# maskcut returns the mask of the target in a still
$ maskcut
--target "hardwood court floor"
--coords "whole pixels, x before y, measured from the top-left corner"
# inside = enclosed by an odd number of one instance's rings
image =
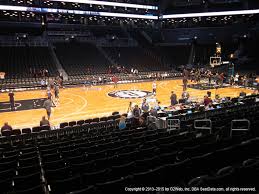
[[[118,111],[121,113],[126,113],[130,102],[141,103],[142,99],[128,99],[116,98],[108,96],[108,93],[117,90],[139,90],[152,91],[152,82],[144,82],[138,83],[119,84],[117,89],[111,85],[95,86],[88,90],[83,87],[70,88],[60,89],[60,105],[54,109],[50,122],[52,126],[57,126],[62,122],[105,116],[109,116],[114,111]],[[8,121],[14,128],[21,128],[38,126],[42,116],[47,114],[44,109],[36,109],[32,110],[18,111],[12,112],[0,113],[0,126],[2,126],[4,122]],[[157,81],[157,99],[162,103],[160,104],[166,106],[170,104],[170,95],[172,90],[175,91],[179,99],[182,92],[182,80],[167,80],[165,81]],[[238,96],[241,91],[245,91],[248,95],[253,90],[230,87],[228,88],[223,88],[216,90],[214,89],[210,90],[213,98],[215,96],[215,92],[221,96],[225,96],[234,97]],[[40,98],[46,98],[46,90],[38,90],[34,91],[15,92],[15,100],[22,100]],[[188,88],[191,97],[202,99],[207,92],[207,90],[197,90]],[[9,100],[7,92],[0,94],[0,102],[8,101]]]

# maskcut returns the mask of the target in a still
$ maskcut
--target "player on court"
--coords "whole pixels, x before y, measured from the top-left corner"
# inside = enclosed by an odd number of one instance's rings
[[[59,86],[57,82],[54,86],[54,91],[55,99],[55,103],[58,104],[59,102]]]
[[[155,81],[155,79],[152,84],[153,91],[153,95],[157,95],[156,94],[157,90],[156,92],[157,85]]]
[[[51,111],[52,103],[51,99],[48,97],[46,101],[45,99],[43,106],[45,108],[47,115],[49,121],[51,116]]]
[[[119,80],[115,75],[112,77],[112,81],[114,84],[114,88],[117,88],[118,87],[117,84]]]
[[[51,88],[49,85],[47,88],[47,100],[48,98],[51,102],[53,107],[56,107],[56,105],[54,101],[53,100],[53,95],[51,89]]]

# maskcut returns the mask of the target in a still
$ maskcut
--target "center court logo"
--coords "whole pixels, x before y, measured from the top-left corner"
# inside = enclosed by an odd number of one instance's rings
[[[136,90],[118,90],[120,91],[116,91],[108,93],[109,96],[113,97],[124,98],[128,99],[135,98],[143,98],[149,96],[153,95],[152,94],[152,93],[148,91]]]

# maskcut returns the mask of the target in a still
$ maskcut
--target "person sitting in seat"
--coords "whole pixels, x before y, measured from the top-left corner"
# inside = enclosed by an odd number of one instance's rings
[[[9,122],[5,122],[1,129],[1,132],[6,131],[12,131],[12,127],[7,123]]]
[[[41,121],[40,122],[40,126],[50,126],[50,124],[48,120],[47,120],[45,116],[43,116]]]
[[[125,116],[121,116],[120,118],[119,125],[119,129],[122,130],[126,128],[126,117]]]

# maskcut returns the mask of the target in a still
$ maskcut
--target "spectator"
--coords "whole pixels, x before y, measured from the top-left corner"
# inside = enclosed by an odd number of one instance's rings
[[[146,101],[146,98],[144,98],[142,103],[142,107],[141,107],[143,112],[145,113],[149,111],[149,105]]]
[[[1,129],[1,132],[6,131],[12,131],[12,127],[7,123],[9,122],[5,122]]]
[[[158,116],[157,111],[155,108],[151,107],[150,114],[152,116],[157,117]]]
[[[212,102],[211,98],[209,98],[206,94],[204,97],[204,105],[207,106],[211,104]]]
[[[187,91],[183,91],[182,96],[182,100],[183,98],[184,103],[188,103],[190,95],[189,94]]]
[[[45,116],[43,116],[41,121],[40,122],[40,126],[50,126],[50,124],[48,120],[47,120]]]
[[[133,115],[132,120],[132,125],[133,127],[137,127],[139,124],[139,120],[141,115],[141,111],[139,107],[137,106],[139,105],[135,105],[135,106],[132,111],[132,117]]]
[[[170,96],[171,102],[171,106],[173,106],[177,104],[178,103],[177,100],[177,96],[174,92],[173,90],[171,93],[171,98]]]
[[[43,79],[41,79],[41,89],[44,89],[46,85],[45,80]]]
[[[157,112],[158,111],[162,109],[161,104],[160,106],[161,102],[159,101],[157,101],[157,103],[154,108]]]
[[[119,125],[119,129],[122,130],[126,128],[126,117],[125,116],[121,116],[120,118]]]

